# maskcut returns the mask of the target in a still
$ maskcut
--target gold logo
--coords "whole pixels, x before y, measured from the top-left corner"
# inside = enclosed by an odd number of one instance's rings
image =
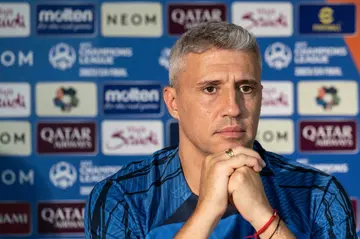
[[[334,20],[333,16],[334,10],[332,8],[328,7],[324,7],[322,8],[321,8],[318,15],[319,19],[322,24],[331,24]]]

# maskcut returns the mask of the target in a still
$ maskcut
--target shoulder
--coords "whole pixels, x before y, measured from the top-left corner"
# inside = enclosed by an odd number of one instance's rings
[[[142,200],[150,194],[149,191],[153,189],[152,185],[157,176],[167,170],[166,165],[171,164],[171,160],[177,152],[177,148],[165,148],[155,152],[149,157],[140,161],[135,161],[125,165],[116,173],[96,184],[89,196],[87,201],[85,225],[87,231],[93,231],[104,230],[99,220],[105,215],[105,220],[116,225],[121,225],[126,217],[128,227],[127,230],[131,230],[133,234],[138,235],[144,233],[144,222],[142,216],[146,214],[145,209],[141,207]]]
[[[267,172],[279,180],[276,180],[283,185],[291,185],[310,189],[313,187],[321,187],[325,186],[332,181],[336,180],[335,177],[327,173],[312,166],[300,163],[293,160],[284,156],[278,154],[267,150],[261,147],[260,143],[256,143],[256,148],[267,164]]]
[[[171,147],[167,148],[164,148],[153,153],[151,156],[139,161],[134,161],[123,166],[119,171],[107,178],[96,184],[91,193],[90,198],[98,198],[102,194],[107,194],[112,197],[111,192],[116,193],[117,197],[123,197],[128,194],[133,194],[137,192],[142,190],[151,184],[153,178],[155,178],[160,173],[165,171],[167,167],[166,167],[177,152],[177,148]]]
[[[280,198],[289,197],[293,203],[297,201],[299,205],[307,205],[319,209],[322,207],[329,207],[328,203],[331,202],[331,208],[341,207],[339,205],[344,205],[344,215],[351,212],[351,207],[349,198],[344,188],[336,177],[314,167],[300,163],[292,161],[290,159],[275,153],[262,149],[262,154],[267,164],[268,174],[272,176],[273,180],[271,181],[273,188],[277,190]],[[333,202],[336,197],[337,204]]]

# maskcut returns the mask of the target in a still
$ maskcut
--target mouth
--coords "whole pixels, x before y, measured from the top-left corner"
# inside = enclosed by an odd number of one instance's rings
[[[240,138],[244,136],[246,132],[247,131],[243,128],[239,126],[230,126],[223,128],[215,133],[217,134],[224,137],[229,138]]]

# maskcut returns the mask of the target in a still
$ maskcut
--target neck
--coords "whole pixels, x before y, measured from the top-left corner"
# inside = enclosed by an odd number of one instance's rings
[[[199,187],[200,181],[201,171],[203,160],[205,160],[206,155],[202,154],[200,150],[200,149],[195,146],[189,141],[185,140],[181,141],[180,139],[179,146],[179,155],[181,164],[186,181],[191,190],[194,194],[199,195]]]

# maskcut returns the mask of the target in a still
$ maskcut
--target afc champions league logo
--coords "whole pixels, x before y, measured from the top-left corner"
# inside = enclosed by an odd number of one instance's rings
[[[278,70],[280,70],[284,68],[288,67],[292,59],[292,53],[290,47],[284,44],[279,42],[275,42],[267,47],[264,54],[265,60],[269,67]]]
[[[49,52],[49,60],[52,66],[56,69],[61,70],[63,71],[71,68],[74,64],[76,60],[76,53],[73,47],[72,47],[65,43],[59,43],[51,48]]]
[[[75,167],[71,164],[68,163],[64,161],[62,161],[50,167],[49,175],[50,179],[54,186],[59,188],[62,189],[66,189],[72,186],[76,182],[77,178],[77,173]]]

